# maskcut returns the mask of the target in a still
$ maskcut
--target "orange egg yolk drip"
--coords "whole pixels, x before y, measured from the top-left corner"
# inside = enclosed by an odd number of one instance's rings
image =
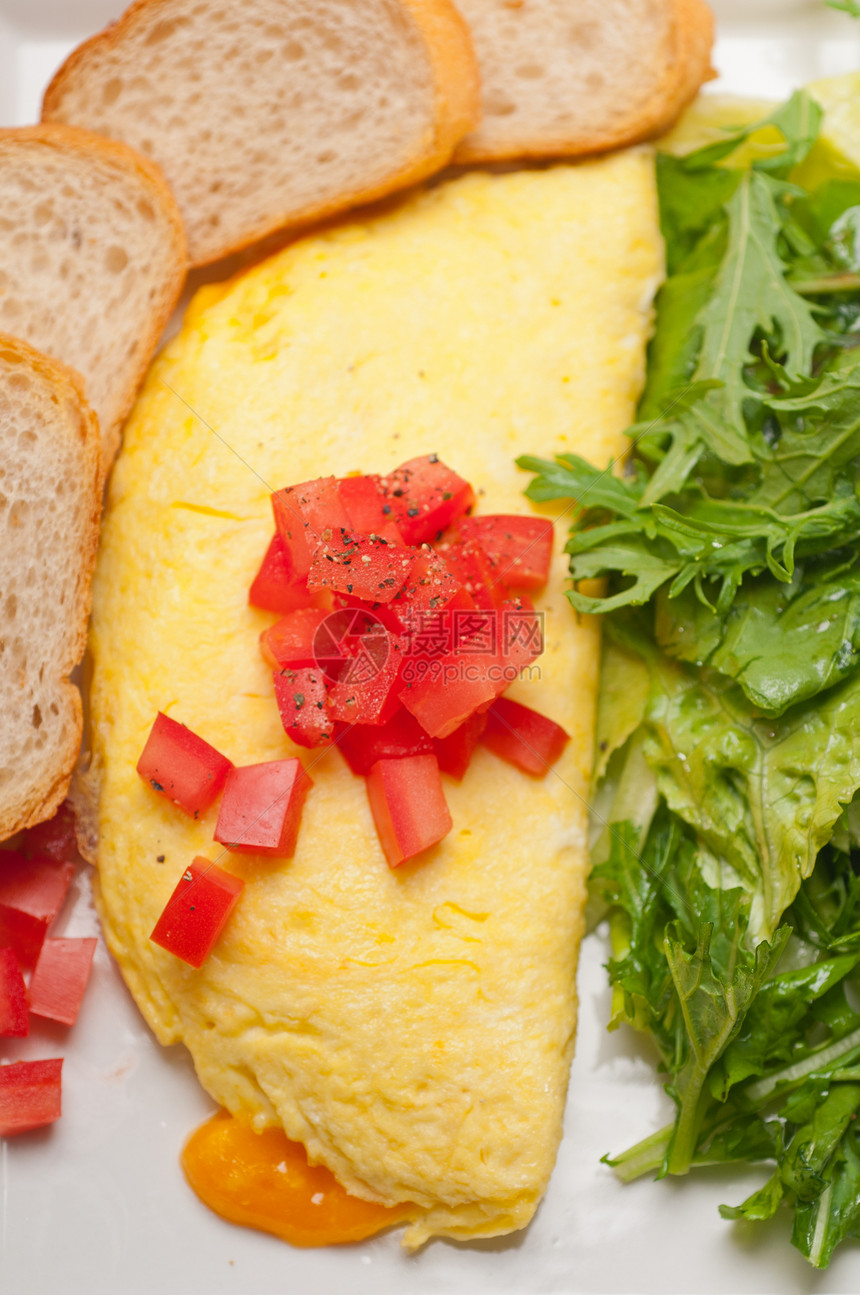
[[[296,1246],[311,1247],[360,1241],[415,1214],[415,1207],[407,1205],[388,1207],[349,1195],[327,1168],[310,1166],[303,1145],[288,1140],[281,1129],[267,1129],[260,1133],[222,1110],[196,1130],[183,1149],[182,1164],[190,1185],[205,1204],[231,1222],[270,1232]]]

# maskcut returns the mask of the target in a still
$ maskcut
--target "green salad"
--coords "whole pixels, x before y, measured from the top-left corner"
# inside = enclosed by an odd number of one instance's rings
[[[575,455],[518,461],[535,475],[527,491],[532,500],[576,500],[569,550],[575,609],[604,613],[604,660],[599,712],[591,906],[610,923],[612,1020],[650,1034],[676,1111],[673,1123],[608,1161],[623,1179],[684,1174],[702,1165],[761,1162],[763,1186],[747,1199],[722,1206],[724,1217],[766,1221],[784,1206],[793,1212],[793,1242],[814,1265],[823,1268],[842,1239],[860,1235],[860,587],[860,174],[810,163],[823,114],[811,96],[799,92],[766,120],[682,157],[658,154],[657,171],[667,270],[630,457],[620,471],[599,471]],[[747,141],[764,126],[778,145],[755,151]]]

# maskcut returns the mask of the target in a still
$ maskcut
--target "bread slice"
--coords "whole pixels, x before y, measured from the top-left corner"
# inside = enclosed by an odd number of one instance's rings
[[[714,18],[704,0],[456,0],[470,27],[481,70],[483,111],[481,124],[458,145],[454,160],[464,162],[596,153],[650,138],[669,127],[709,75]]]
[[[172,195],[156,167],[123,144],[60,124],[0,130],[0,330],[22,337],[38,349],[73,367],[84,378],[87,398],[99,417],[105,469],[118,446],[121,425],[184,284],[187,256],[181,218]]]
[[[203,264],[242,248],[274,230],[294,226],[388,194],[440,169],[450,158],[456,142],[478,123],[479,89],[477,66],[467,28],[450,0],[166,0],[137,0],[118,23],[77,48],[57,73],[45,94],[42,119],[71,122],[126,141],[158,162],[173,189],[185,219],[192,263]]]
[[[71,370],[12,337],[0,333],[0,713],[0,841],[50,816],[64,799],[82,736],[81,695],[67,678],[84,653],[101,503],[100,436],[96,416],[84,400],[82,379]]]

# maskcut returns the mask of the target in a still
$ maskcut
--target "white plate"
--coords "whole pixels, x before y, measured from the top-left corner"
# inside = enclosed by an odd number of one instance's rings
[[[319,1251],[297,1251],[268,1236],[224,1224],[198,1202],[182,1178],[177,1156],[184,1138],[212,1110],[182,1049],[160,1050],[144,1025],[102,944],[77,1027],[3,1047],[4,1058],[64,1055],[64,1116],[53,1129],[0,1143],[0,1291],[18,1295],[199,1295],[312,1291],[322,1295],[489,1291],[722,1295],[726,1292],[855,1292],[860,1290],[860,1251],[845,1246],[826,1275],[818,1277],[789,1245],[788,1216],[757,1229],[723,1222],[716,1211],[720,1201],[738,1202],[765,1174],[710,1171],[689,1180],[621,1186],[600,1162],[601,1154],[622,1149],[666,1120],[670,1106],[637,1039],[605,1031],[608,1003],[602,941],[596,935],[585,942],[580,976],[581,1018],[564,1138],[551,1187],[531,1227],[510,1239],[465,1245],[436,1242],[414,1257],[401,1253],[396,1232],[359,1246]],[[720,28],[715,60],[721,76],[710,88],[777,99],[811,78],[860,68],[860,25],[812,0],[715,0]],[[0,124],[37,121],[42,89],[70,47],[120,13],[121,4],[108,0],[0,0]],[[71,935],[98,932],[85,877],[64,919]]]

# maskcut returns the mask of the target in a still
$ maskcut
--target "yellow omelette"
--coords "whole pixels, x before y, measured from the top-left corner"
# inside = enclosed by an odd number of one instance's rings
[[[198,291],[179,333],[154,365],[129,423],[110,489],[94,595],[92,716],[94,768],[99,787],[98,901],[109,944],[146,1019],[161,1043],[184,1042],[211,1097],[258,1128],[279,1125],[354,1195],[388,1204],[415,1202],[407,1246],[434,1236],[489,1237],[527,1225],[547,1185],[560,1139],[576,1019],[575,972],[585,904],[586,819],[598,658],[598,626],[575,616],[564,597],[566,520],[559,517],[552,579],[536,603],[545,613],[546,653],[509,694],[560,722],[573,738],[552,773],[536,781],[480,748],[462,784],[444,779],[454,831],[423,857],[394,871],[385,864],[364,788],[336,751],[298,751],[284,735],[257,636],[275,618],[247,606],[247,592],[273,530],[270,491],[322,475],[388,471],[410,457],[435,452],[479,491],[478,512],[529,512],[517,454],[577,451],[600,465],[621,454],[643,377],[652,298],[662,270],[651,153],[637,150],[588,163],[500,175],[469,173],[336,228],[303,239],[231,283]],[[294,859],[275,861],[228,853],[212,842],[217,807],[195,822],[144,784],[134,768],[158,709],[189,726],[239,765],[300,754],[313,779]],[[245,892],[212,955],[198,972],[150,942],[149,935],[185,866],[201,854],[245,879]]]

